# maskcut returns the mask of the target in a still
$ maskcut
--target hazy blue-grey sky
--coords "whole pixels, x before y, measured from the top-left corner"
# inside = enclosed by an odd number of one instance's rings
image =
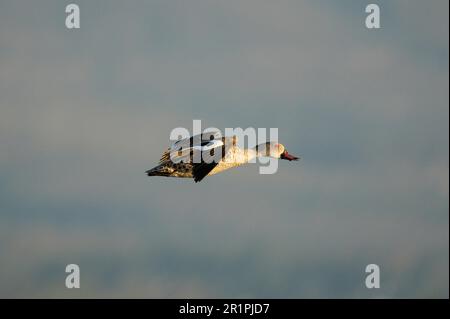
[[[369,30],[364,27],[366,1],[233,0],[75,1],[81,8],[81,29],[65,29],[65,1],[0,1],[0,297],[221,297],[354,298],[449,297],[449,86],[448,1],[376,1],[381,7],[381,30]],[[179,126],[191,128],[193,119],[201,119],[207,127],[279,127],[279,138],[292,154],[303,155],[300,163],[281,162],[277,175],[260,175],[256,165],[231,170],[196,184],[191,180],[146,177],[144,171],[154,166],[168,143],[170,130]],[[368,290],[364,285],[366,264],[377,263],[381,269],[381,289]],[[65,289],[65,265],[74,263],[81,267],[81,289]]]

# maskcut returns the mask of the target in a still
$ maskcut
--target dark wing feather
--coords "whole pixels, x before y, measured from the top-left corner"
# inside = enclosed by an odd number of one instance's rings
[[[199,182],[200,181],[205,177],[217,166],[219,162],[214,161],[210,163],[203,162],[199,163],[193,163],[193,177],[195,182]],[[225,155],[226,146],[227,145],[223,144],[221,146],[211,150],[204,151],[204,152],[208,152],[212,155],[210,152],[220,151],[221,153],[221,159],[223,159]]]
[[[193,164],[193,176],[195,183],[199,182],[211,172],[218,164],[219,163],[213,162],[211,163],[203,163]]]

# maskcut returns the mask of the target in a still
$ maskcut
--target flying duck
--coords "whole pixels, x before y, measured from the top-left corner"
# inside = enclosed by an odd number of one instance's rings
[[[287,152],[282,144],[274,142],[268,142],[260,144],[253,148],[242,148],[237,145],[237,136],[222,137],[216,133],[204,133],[176,141],[173,145],[164,152],[157,166],[145,172],[149,176],[160,176],[186,178],[193,178],[195,182],[199,182],[204,178],[218,173],[228,169],[242,165],[254,160],[259,157],[269,157],[282,159],[291,161],[300,159],[292,155]]]

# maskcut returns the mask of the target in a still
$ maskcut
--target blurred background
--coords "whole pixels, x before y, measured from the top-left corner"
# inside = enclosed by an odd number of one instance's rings
[[[449,90],[448,0],[419,1],[415,0],[376,1],[381,10],[381,30],[365,29],[366,1],[229,0],[75,1],[81,12],[81,29],[67,30],[65,25],[67,1],[0,1],[0,298],[33,298],[132,298],[449,298]],[[170,131],[176,127],[192,128],[192,119],[201,119],[205,127],[279,127],[279,139],[292,154],[303,156],[299,163],[280,162],[277,175],[259,175],[257,165],[237,168],[195,184],[192,180],[148,177],[143,173],[157,164],[162,151],[168,146]],[[381,267],[381,289],[365,288],[365,267],[372,262]],[[65,267],[72,262],[81,268],[81,289],[65,288]]]

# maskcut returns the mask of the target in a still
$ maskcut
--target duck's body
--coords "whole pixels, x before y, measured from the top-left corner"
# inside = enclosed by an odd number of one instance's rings
[[[195,165],[191,162],[184,162],[174,163],[171,159],[163,161],[157,166],[147,172],[148,176],[165,176],[170,177],[189,178],[193,178],[194,169]],[[243,150],[235,146],[228,152],[225,158],[221,159],[217,165],[206,175],[210,176],[221,172],[234,167],[240,166],[249,162],[254,157],[250,154],[254,152],[248,152],[247,150]]]
[[[199,146],[193,146],[194,137],[176,142],[171,148],[164,152],[159,165],[151,169],[146,172],[148,176],[160,176],[184,178],[194,178],[195,182],[202,180],[205,176],[211,176],[234,167],[240,166],[249,162],[260,156],[268,156],[291,160],[299,159],[288,154],[284,149],[283,145],[272,142],[268,142],[251,149],[245,149],[238,146],[236,136],[217,139],[200,139]],[[215,151],[219,158],[214,161],[205,162],[201,156],[200,161],[195,161],[195,154],[199,153],[203,157],[206,154],[214,154]]]

